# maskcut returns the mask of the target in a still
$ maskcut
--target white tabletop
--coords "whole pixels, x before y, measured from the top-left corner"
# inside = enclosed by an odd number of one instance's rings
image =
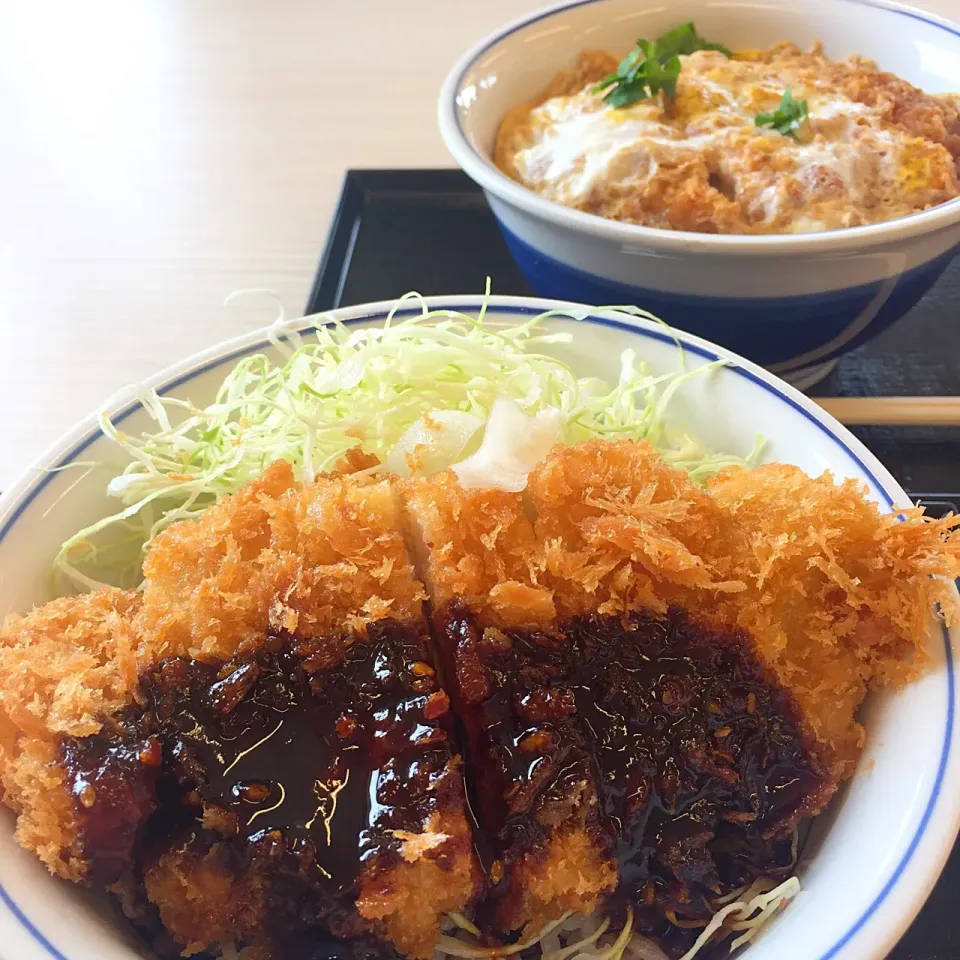
[[[303,308],[344,172],[348,167],[410,167],[451,165],[436,128],[434,102],[443,77],[458,55],[488,31],[542,4],[524,0],[0,0],[0,332],[0,487],[4,486],[74,422],[114,391],[196,350],[270,321],[273,311],[264,303],[223,308],[223,297],[240,287],[275,289],[291,315]],[[914,0],[931,11],[960,20],[960,0]]]

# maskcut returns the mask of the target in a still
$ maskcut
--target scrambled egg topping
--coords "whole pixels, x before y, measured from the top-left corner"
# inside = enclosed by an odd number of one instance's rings
[[[733,60],[714,50],[684,55],[675,99],[663,94],[616,109],[608,106],[593,87],[617,66],[618,58],[600,52],[584,52],[576,69],[559,75],[536,104],[517,107],[503,119],[493,159],[504,172],[546,198],[607,218],[661,228],[725,234],[780,234],[812,232],[858,226],[899,218],[960,197],[960,95],[930,96],[860,57],[832,62],[816,47],[807,53],[787,42],[765,51],[740,51]],[[809,119],[793,138],[755,124],[756,114],[777,110],[786,88],[809,104]]]

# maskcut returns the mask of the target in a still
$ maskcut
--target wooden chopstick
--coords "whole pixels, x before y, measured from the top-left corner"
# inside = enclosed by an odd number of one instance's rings
[[[811,398],[842,423],[849,426],[860,425],[892,426],[899,425],[960,425],[960,397],[946,396],[922,397],[842,398],[815,397]]]

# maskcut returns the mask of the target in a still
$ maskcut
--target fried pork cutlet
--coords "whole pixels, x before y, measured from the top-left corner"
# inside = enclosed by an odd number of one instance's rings
[[[591,732],[576,711],[572,691],[562,686],[567,674],[568,641],[558,626],[552,595],[535,582],[539,548],[519,495],[498,491],[462,489],[451,472],[410,486],[406,506],[423,549],[423,572],[432,600],[435,631],[446,684],[466,735],[466,755],[484,842],[491,898],[483,920],[499,935],[521,930],[528,937],[567,911],[592,912],[617,885],[613,844],[605,827],[590,744]]]
[[[631,906],[636,927],[677,957],[688,949],[717,900],[758,878],[781,878],[792,867],[792,840],[799,822],[817,814],[853,769],[865,738],[855,712],[869,689],[907,681],[923,669],[930,612],[937,601],[952,615],[952,594],[942,579],[960,574],[957,521],[881,515],[857,486],[778,465],[726,472],[699,489],[641,442],[588,442],[555,449],[531,475],[525,494],[462,488],[452,471],[410,482],[333,475],[301,487],[283,463],[193,521],[173,525],[150,547],[142,597],[112,590],[58,601],[6,622],[0,632],[0,770],[5,802],[18,813],[18,840],[64,878],[109,885],[156,945],[187,953],[247,945],[257,959],[393,948],[409,956],[429,957],[447,912],[466,913],[493,942],[533,936],[565,912]]]
[[[94,737],[112,726],[112,719],[132,703],[137,689],[136,640],[130,618],[137,605],[136,593],[105,589],[83,596],[57,599],[25,616],[9,615],[0,630],[0,765],[4,802],[18,813],[16,839],[24,847],[34,850],[53,873],[74,882],[89,877],[92,867],[78,818],[77,800],[62,760],[62,744],[68,740]],[[103,796],[112,826],[102,845],[112,847],[106,859],[129,863],[139,824],[152,810],[154,772],[149,765],[134,765],[125,797]]]
[[[29,752],[7,746],[4,767],[5,798],[21,810],[21,842],[36,849],[60,875],[115,885],[127,910],[145,925],[159,919],[180,952],[250,944],[263,958],[285,956],[325,937],[389,941],[404,955],[429,956],[443,916],[470,904],[480,879],[465,813],[462,775],[452,743],[448,699],[437,683],[421,607],[422,591],[405,553],[390,485],[328,478],[302,488],[293,484],[290,466],[278,463],[236,497],[223,499],[196,522],[181,524],[157,538],[146,563],[142,605],[127,595],[96,595],[51,607],[6,626],[5,677],[36,652],[56,662],[57,675],[40,677],[32,686],[45,711],[34,720]],[[65,661],[78,623],[92,623],[83,636],[93,650],[90,667]],[[4,729],[18,723],[22,742],[31,703],[4,703]],[[32,786],[31,777],[55,781],[56,791]],[[126,843],[120,857],[114,832],[119,821]],[[75,683],[76,693],[53,686]],[[73,708],[83,713],[64,725]],[[32,661],[36,674],[50,668]]]
[[[519,494],[461,489],[451,473],[413,484],[406,503],[425,548],[424,576],[430,593],[447,688],[465,730],[468,776],[489,850],[490,901],[477,918],[499,934],[518,930],[528,937],[567,910],[590,913],[615,891],[638,907],[639,927],[682,952],[696,936],[668,922],[668,914],[694,921],[710,919],[709,900],[756,878],[758,859],[765,869],[790,866],[792,826],[819,805],[825,773],[805,748],[798,711],[741,633],[713,628],[683,613],[656,572],[662,567],[685,589],[695,585],[722,591],[743,591],[743,583],[728,581],[655,524],[696,513],[719,523],[721,511],[682,475],[667,469],[649,448],[631,444],[589,446],[557,450],[531,480],[529,504]],[[628,535],[647,534],[648,543],[628,542],[605,523],[591,527],[597,512],[620,523]],[[607,553],[597,557],[569,532],[588,527]],[[562,489],[563,517],[552,511],[550,494]],[[640,496],[633,517],[622,510]],[[615,484],[629,481],[629,495]]]
[[[556,450],[531,474],[528,495],[545,561],[539,581],[550,588],[561,620],[571,619],[586,638],[579,655],[606,692],[594,691],[583,705],[617,703],[618,691],[635,691],[631,705],[611,711],[627,720],[620,728],[633,734],[650,707],[681,715],[685,744],[668,759],[654,748],[653,781],[660,810],[640,817],[646,837],[665,811],[677,822],[687,790],[687,847],[659,853],[658,881],[682,878],[688,889],[672,906],[678,915],[697,915],[696,896],[685,897],[737,877],[747,880],[754,868],[742,854],[759,842],[769,870],[781,857],[777,845],[800,821],[820,813],[843,779],[851,775],[865,736],[854,716],[868,689],[911,679],[926,664],[925,644],[934,603],[941,602],[949,617],[955,613],[950,581],[960,573],[960,542],[949,534],[959,520],[925,521],[918,510],[883,516],[853,481],[837,486],[829,475],[813,480],[794,467],[773,464],[753,471],[731,470],[711,480],[705,493],[667,465],[646,444],[585,444]],[[666,636],[652,642],[644,629],[636,648],[626,637],[649,617]],[[630,868],[620,863],[621,883],[639,864],[634,851],[647,852],[635,841]],[[626,631],[603,642],[616,618]],[[610,676],[621,666],[628,676]],[[602,772],[604,747],[597,754]],[[654,903],[662,896],[655,882]]]
[[[725,473],[705,492],[663,462],[647,444],[595,442],[555,449],[531,475],[526,496],[462,489],[449,474],[413,484],[406,502],[427,552],[422,569],[433,604],[435,630],[453,704],[467,732],[468,775],[502,880],[492,888],[494,926],[532,928],[567,909],[588,911],[609,889],[615,868],[621,893],[637,905],[640,928],[683,953],[684,933],[663,918],[702,919],[710,915],[709,900],[791,862],[790,840],[798,823],[820,812],[854,764],[864,738],[854,714],[870,686],[907,679],[922,666],[929,611],[949,590],[927,574],[957,575],[958,544],[942,540],[952,522],[928,523],[914,512],[903,521],[881,515],[852,483],[837,488],[830,477],[813,480],[791,467]]]
[[[796,467],[774,463],[748,471],[733,468],[709,480],[705,492],[663,462],[648,445],[587,443],[555,451],[530,477],[529,491],[546,557],[545,583],[551,586],[560,615],[576,615],[592,607],[604,613],[677,607],[707,616],[713,624],[748,633],[764,663],[798,703],[812,747],[835,783],[851,774],[864,737],[854,713],[869,688],[912,679],[925,664],[924,642],[935,602],[953,611],[952,581],[960,572],[960,541],[947,537],[960,520],[929,521],[916,509],[883,515],[854,480],[837,486],[829,473],[813,480]]]

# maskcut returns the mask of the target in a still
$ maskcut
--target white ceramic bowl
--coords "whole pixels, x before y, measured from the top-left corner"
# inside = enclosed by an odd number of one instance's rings
[[[857,52],[931,93],[960,91],[960,26],[886,0],[671,0],[571,0],[510,24],[482,40],[457,63],[444,82],[439,102],[439,127],[449,151],[469,176],[482,186],[517,264],[539,295],[597,304],[638,304],[676,326],[730,347],[804,388],[827,373],[838,356],[869,340],[907,312],[940,276],[960,245],[960,200],[894,222],[853,229],[797,236],[740,237],[666,231],[605,220],[544,199],[502,174],[489,160],[499,122],[509,108],[530,99],[585,48],[625,51],[638,36],[651,38],[684,21],[693,20],[703,35],[732,47],[764,47],[789,38],[803,47],[821,39],[828,55],[839,58]]]
[[[957,746],[956,671],[954,662],[960,633],[952,635],[932,626],[929,642],[935,665],[930,674],[901,693],[872,697],[865,711],[869,742],[855,777],[816,826],[800,867],[804,892],[748,949],[749,960],[881,960],[910,923],[933,885],[952,846],[960,817],[960,751]],[[888,472],[852,435],[802,395],[758,367],[698,338],[679,336],[690,368],[724,356],[734,364],[690,381],[678,395],[672,413],[711,446],[746,455],[758,432],[768,438],[767,458],[795,463],[814,475],[830,468],[839,477],[860,478],[885,508],[905,501],[905,495]],[[0,613],[22,611],[48,598],[50,561],[64,538],[109,508],[103,491],[109,470],[48,472],[49,467],[116,457],[91,416],[81,422],[0,498]],[[34,857],[18,848],[12,838],[13,817],[6,810],[0,817],[0,956],[5,960],[126,960],[146,955],[106,900],[51,877]],[[657,371],[675,370],[681,353],[670,335],[652,323],[577,308],[578,319],[552,318],[547,328],[574,332],[575,345],[554,348],[578,373],[617,379],[620,352],[631,347]],[[264,329],[194,356],[159,375],[149,385],[202,404],[210,402],[221,379],[242,355],[272,351]],[[489,320],[510,322],[565,305],[549,301],[494,297],[486,314]],[[348,323],[380,324],[392,304],[380,303],[337,311],[336,316]],[[149,423],[137,402],[110,403],[114,420],[130,433]],[[431,300],[431,306],[477,312],[481,300],[475,296]]]

